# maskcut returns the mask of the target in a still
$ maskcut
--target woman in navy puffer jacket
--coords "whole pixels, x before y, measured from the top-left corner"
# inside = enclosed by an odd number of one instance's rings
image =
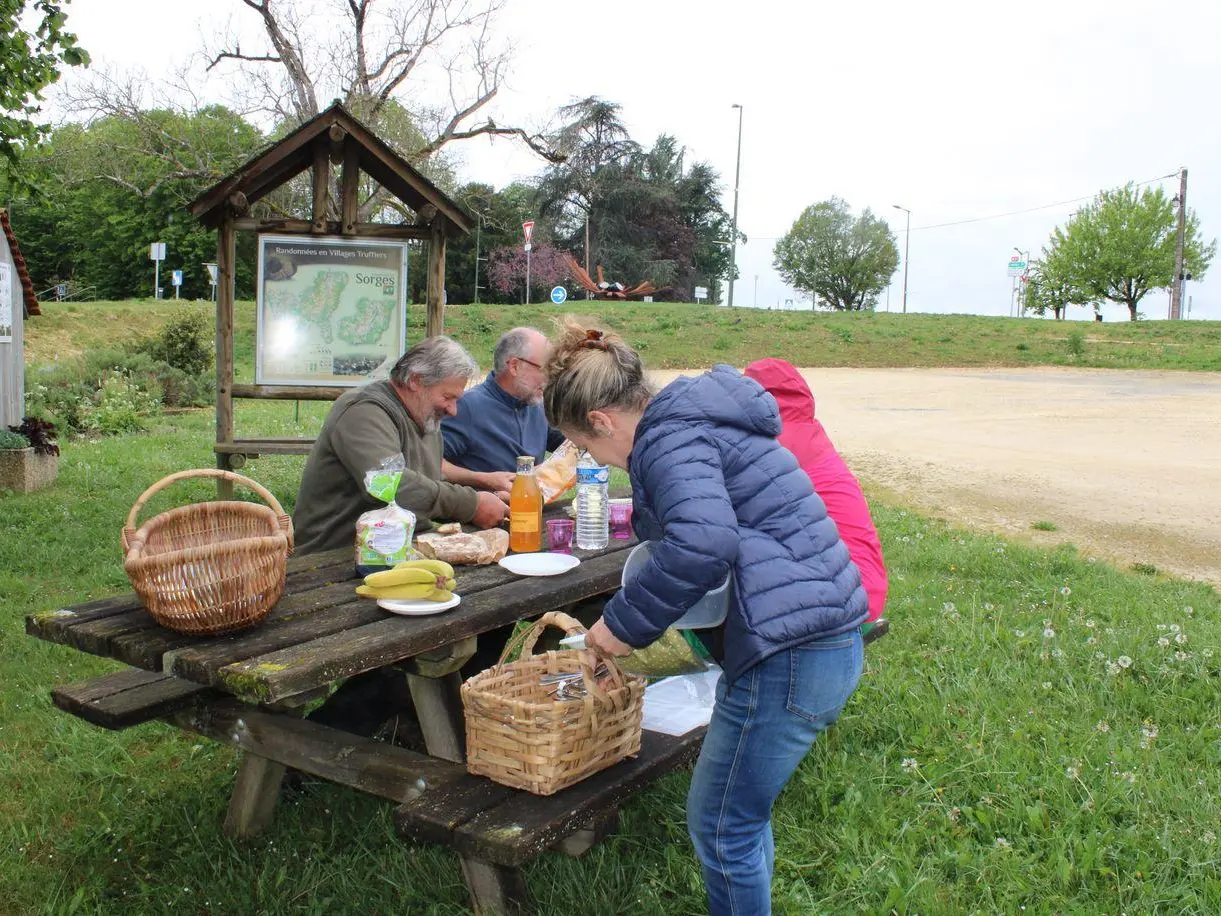
[[[860,626],[867,616],[867,598],[835,526],[795,458],[775,441],[782,426],[775,400],[756,383],[726,365],[698,377],[678,379],[655,395],[647,384],[638,354],[616,337],[567,322],[551,353],[543,402],[550,422],[599,461],[628,470],[633,486],[633,525],[638,538],[654,541],[647,567],[608,602],[585,640],[597,653],[615,656],[649,644],[707,592],[732,575],[734,600],[719,638],[724,673],[718,685],[716,706],[693,777],[688,799],[688,828],[703,868],[711,913],[768,914],[774,853],[770,819],[772,804],[820,732],[835,721],[858,682],[863,660]]]

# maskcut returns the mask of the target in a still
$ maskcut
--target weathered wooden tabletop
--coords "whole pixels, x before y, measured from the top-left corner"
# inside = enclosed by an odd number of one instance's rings
[[[151,671],[163,671],[250,702],[270,704],[325,688],[337,680],[389,665],[617,588],[631,540],[612,539],[604,551],[574,551],[583,562],[573,570],[554,577],[520,577],[497,565],[455,569],[461,604],[452,610],[425,617],[399,617],[356,595],[352,550],[346,549],[290,558],[284,596],[260,624],[229,636],[188,637],[159,626],[133,593],[28,616],[28,634]]]

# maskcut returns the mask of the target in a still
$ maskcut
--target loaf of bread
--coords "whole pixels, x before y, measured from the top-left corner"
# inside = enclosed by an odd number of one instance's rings
[[[507,554],[509,542],[509,533],[500,528],[484,531],[443,535],[435,532],[424,533],[418,536],[416,544],[417,550],[426,557],[442,560],[453,565],[485,565],[497,562]]]

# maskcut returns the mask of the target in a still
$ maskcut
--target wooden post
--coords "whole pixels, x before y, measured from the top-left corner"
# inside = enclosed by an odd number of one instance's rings
[[[465,739],[464,718],[460,693],[461,679],[458,671],[473,655],[477,647],[477,638],[468,637],[457,642],[406,661],[401,667],[407,671],[408,684],[428,752],[433,756],[459,763],[465,763]]]
[[[235,237],[232,214],[226,212],[218,231],[217,259],[218,273],[216,331],[216,438],[218,443],[232,442],[234,437],[233,386],[234,364]],[[220,479],[217,486],[219,498],[226,499],[233,497],[233,483]],[[218,452],[216,456],[217,467],[226,470],[231,468],[230,455]]]
[[[341,230],[344,235],[356,235],[359,216],[359,146],[354,142],[348,142],[345,147],[343,157],[341,216]]]
[[[13,254],[4,235],[0,232],[0,262],[8,266],[8,285],[0,293],[8,304],[11,315],[11,341],[0,343],[0,429],[6,429],[10,425],[19,425],[22,421],[24,409],[24,293],[17,271]]]
[[[270,824],[273,817],[282,780],[286,767],[282,764],[244,751],[222,831],[228,836],[244,838],[257,834]]]
[[[314,145],[314,155],[312,175],[313,183],[312,217],[313,215],[312,232],[321,234],[325,232],[329,199],[330,169],[328,141],[321,137]]]
[[[427,299],[426,336],[436,336],[444,333],[444,294],[446,247],[446,241],[442,220],[435,217],[430,226],[430,236],[427,267]]]

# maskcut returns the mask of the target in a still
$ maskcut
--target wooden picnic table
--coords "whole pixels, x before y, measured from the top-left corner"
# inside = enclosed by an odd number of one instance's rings
[[[579,855],[614,826],[619,801],[697,753],[703,729],[678,737],[646,733],[641,754],[554,796],[542,799],[466,774],[459,668],[474,654],[480,636],[549,611],[571,609],[581,601],[612,592],[619,586],[624,561],[635,540],[612,539],[603,551],[574,551],[582,561],[576,569],[555,577],[518,577],[498,565],[456,568],[460,606],[432,616],[398,617],[357,596],[352,549],[289,558],[285,594],[260,625],[226,636],[190,637],[160,627],[131,593],[27,617],[28,634],[126,663],[130,668],[89,682],[57,688],[52,696],[59,707],[105,727],[120,728],[156,719],[239,747],[243,756],[224,823],[233,836],[252,836],[270,823],[287,766],[396,802],[398,828],[409,838],[445,843],[458,850],[477,913],[517,913],[527,909],[525,887],[517,867],[549,847]],[[343,679],[387,668],[406,677],[427,754],[348,734],[305,718]]]
[[[548,848],[578,856],[616,826],[618,804],[698,753],[704,728],[677,737],[645,731],[640,754],[544,799],[466,773],[460,668],[473,656],[481,636],[550,611],[565,610],[618,589],[626,557],[635,540],[611,540],[603,551],[573,551],[582,561],[576,569],[555,577],[519,577],[497,565],[456,568],[460,606],[422,618],[396,616],[357,596],[352,549],[289,558],[285,594],[260,625],[226,636],[190,637],[159,627],[132,593],[29,616],[25,624],[29,635],[125,663],[129,668],[91,681],[55,688],[52,699],[63,709],[106,728],[122,728],[156,719],[237,747],[243,754],[225,819],[226,833],[251,837],[271,823],[286,767],[395,802],[397,827],[408,839],[448,844],[459,854],[476,913],[523,913],[529,906],[519,867]],[[305,716],[346,679],[384,669],[406,678],[427,753],[355,735],[312,721]]]

